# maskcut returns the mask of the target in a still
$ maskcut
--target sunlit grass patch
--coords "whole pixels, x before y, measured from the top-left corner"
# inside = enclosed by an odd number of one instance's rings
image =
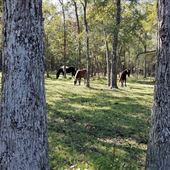
[[[116,90],[109,89],[106,84],[106,80],[100,80],[98,79],[91,82],[91,88],[89,89],[82,84],[81,86],[74,86],[72,79],[63,80],[61,77],[59,80],[53,79],[46,79],[46,94],[49,112],[48,119],[50,158],[51,169],[57,170],[60,169],[78,169],[99,170],[97,169],[106,170],[129,170],[144,169],[146,151],[146,147],[148,135],[149,125],[150,110],[152,106],[153,92],[153,85],[149,84],[140,83],[136,81],[128,79],[127,87],[124,88],[120,87]]]

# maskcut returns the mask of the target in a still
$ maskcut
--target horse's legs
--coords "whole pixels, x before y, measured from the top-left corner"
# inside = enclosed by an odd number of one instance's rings
[[[126,86],[126,77],[125,79],[125,88]]]
[[[64,77],[64,71],[62,69],[62,73]]]
[[[79,86],[81,83],[81,78],[79,78],[79,81],[78,79],[79,82]]]
[[[121,82],[121,87],[123,87],[123,80],[119,81]]]
[[[58,79],[60,74],[60,72],[59,70],[56,74],[56,79]]]
[[[77,81],[77,79],[74,80],[74,85],[76,85]]]

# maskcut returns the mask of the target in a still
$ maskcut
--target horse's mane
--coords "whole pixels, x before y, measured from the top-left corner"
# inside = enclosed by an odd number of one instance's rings
[[[80,69],[82,70],[79,69],[76,71],[75,78],[77,78],[78,74],[81,72],[87,72],[87,69]]]
[[[62,69],[64,69],[64,66],[59,67]],[[65,66],[66,70],[68,67],[69,66]]]

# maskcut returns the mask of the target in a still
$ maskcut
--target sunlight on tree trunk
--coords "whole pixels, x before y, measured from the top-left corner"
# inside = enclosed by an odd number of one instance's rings
[[[64,41],[63,44],[64,42],[63,51],[63,57],[64,65],[63,63],[64,69],[63,67],[64,73],[64,78],[66,78],[66,57],[67,51],[66,53],[67,48],[66,50],[67,46],[67,39],[66,24],[66,20],[65,9],[63,0],[59,0],[60,3],[62,8],[63,22],[64,31],[63,34]]]
[[[81,69],[82,64],[81,63],[81,42],[80,35],[81,31],[80,26],[80,22],[78,12],[78,8],[76,0],[72,0],[74,5],[75,11],[76,21],[77,25],[77,29],[78,43],[78,55],[76,63],[78,69],[79,67]]]
[[[117,83],[117,54],[118,42],[119,28],[120,24],[121,10],[121,0],[116,0],[116,23],[115,30],[113,34],[113,50],[111,62],[111,88],[118,88]]]
[[[88,4],[87,0],[84,0],[84,2],[82,2],[84,13],[84,23],[85,27],[86,39],[86,62],[87,74],[86,83],[86,87],[88,87],[89,89],[90,85],[90,56],[89,41],[89,28],[87,20],[87,2]]]
[[[147,170],[169,170],[170,168],[170,96],[170,57],[169,53],[170,45],[170,41],[169,37],[170,33],[170,22],[169,18],[170,14],[170,1],[168,0],[159,0],[158,3],[158,29],[157,52],[157,59],[156,76],[156,80],[154,96],[154,101],[152,113],[152,126],[149,141],[147,154],[146,167]]]
[[[37,1],[27,0],[28,1],[15,0],[11,1],[7,0],[4,3],[4,34],[3,65],[2,86],[0,122],[0,170],[49,170],[48,161],[47,126],[47,115],[44,85],[44,60],[43,29],[42,6],[42,0]]]

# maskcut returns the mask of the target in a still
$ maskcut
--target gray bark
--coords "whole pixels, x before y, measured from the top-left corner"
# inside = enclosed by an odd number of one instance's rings
[[[147,63],[146,56],[148,55],[145,55],[144,58],[144,78],[148,77],[147,76],[147,65],[146,67]],[[144,51],[146,54],[147,50],[147,46],[145,41],[144,47]],[[145,33],[145,39],[147,39],[147,33]]]
[[[87,20],[87,0],[84,0],[84,3],[82,3],[84,12],[84,21],[86,36],[86,61],[87,59],[86,64],[87,72],[86,87],[88,87],[89,89],[90,85],[90,58],[89,43],[89,28]]]
[[[81,31],[79,17],[78,13],[78,9],[76,0],[72,0],[74,4],[75,12],[76,20],[77,24],[77,28],[78,42],[78,53],[77,64],[77,68],[81,68],[81,50],[82,52],[81,47],[81,42],[80,35]]]
[[[111,68],[110,59],[110,54],[108,45],[108,41],[105,39],[106,52],[106,56],[107,70],[107,83],[110,88],[110,83],[111,79],[110,81],[111,78],[110,73],[111,73],[111,69],[109,68]]]
[[[149,141],[147,154],[146,167],[147,170],[169,170],[170,168],[170,49],[170,18],[169,20],[170,12],[170,1],[168,0],[158,0],[158,32],[157,55],[156,79],[156,81],[154,95],[154,101],[152,113],[152,127],[151,129]]]
[[[113,36],[113,50],[111,62],[111,88],[118,88],[117,83],[117,54],[118,42],[119,28],[120,24],[121,12],[121,0],[116,0],[116,23],[115,30]]]
[[[147,55],[145,55],[144,58],[144,78],[147,78],[147,58],[146,60]],[[145,51],[146,53],[146,48]]]
[[[44,38],[45,42],[44,45],[45,43],[44,47],[45,45],[44,51],[45,55],[44,53],[45,57],[45,69],[47,76],[47,78],[50,78],[51,64],[50,62],[51,58],[49,47],[49,40],[48,35],[44,33]]]
[[[48,170],[48,156],[47,152],[48,148],[47,139],[47,116],[44,87],[44,62],[43,31],[42,4],[42,0],[31,1],[33,0],[6,0],[3,5],[4,11],[4,29],[3,36],[4,34],[3,55],[3,68],[2,83],[3,81],[1,100],[0,125],[0,170]]]
[[[62,8],[63,22],[64,31],[63,34],[64,40],[63,44],[64,42],[63,52],[63,56],[64,64],[63,62],[64,70],[63,68],[64,72],[64,78],[66,78],[66,56],[67,52],[66,54],[67,46],[67,39],[66,24],[66,20],[65,9],[63,0],[59,0],[60,3]]]

